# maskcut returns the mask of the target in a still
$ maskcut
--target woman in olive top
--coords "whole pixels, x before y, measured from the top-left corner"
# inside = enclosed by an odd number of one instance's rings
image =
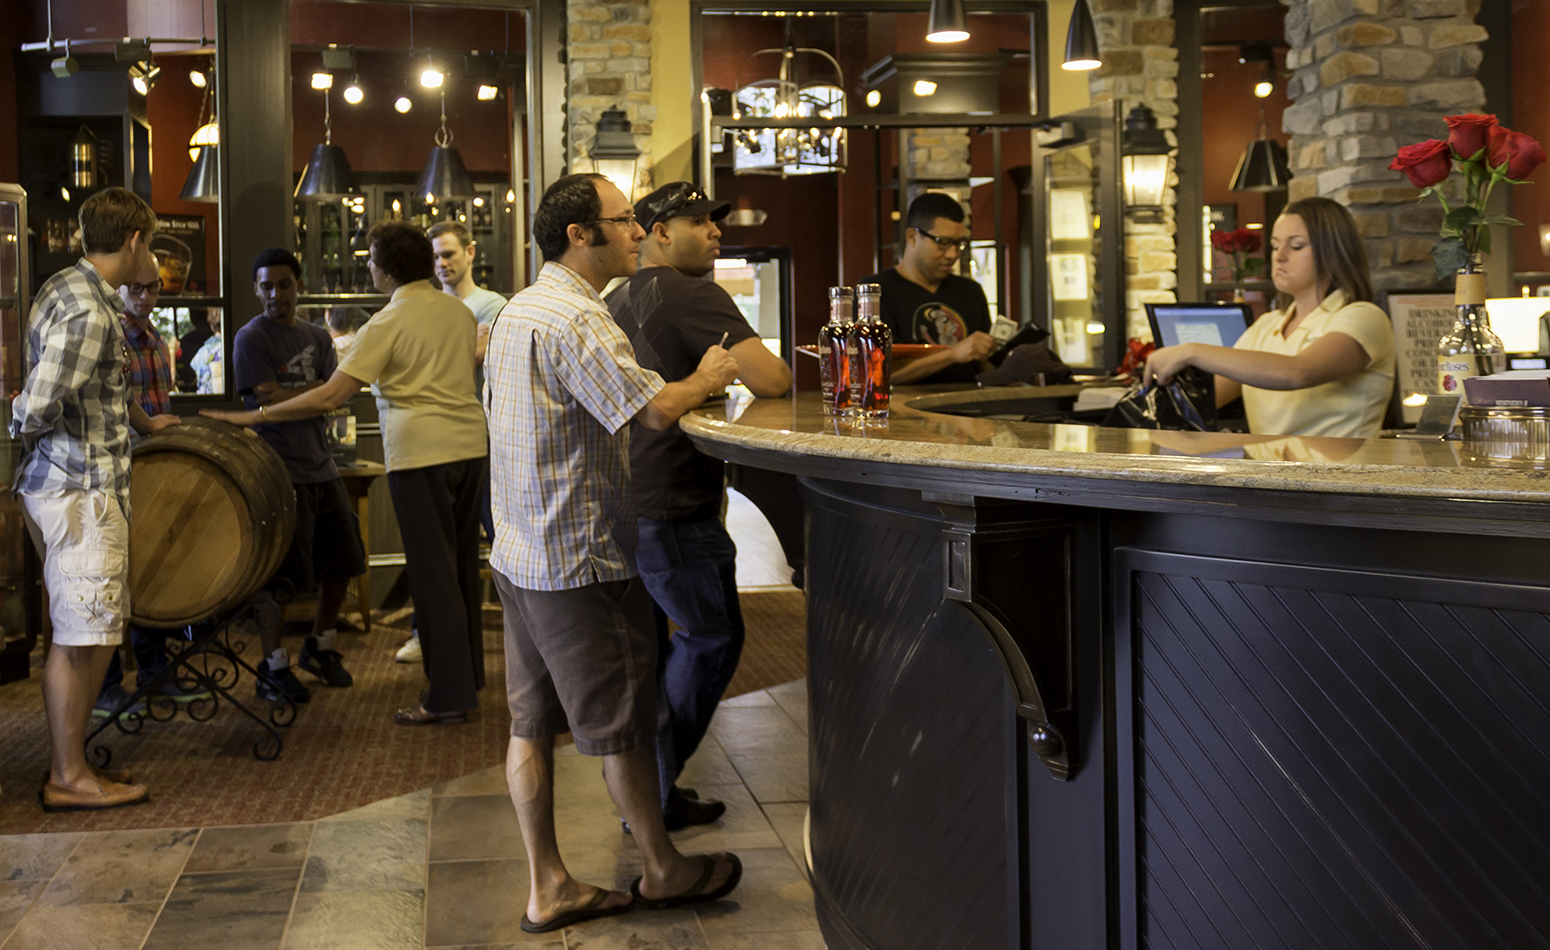
[[[1275,223],[1270,243],[1272,276],[1277,291],[1276,308],[1262,315],[1231,348],[1193,343],[1158,349],[1149,356],[1143,378],[1166,384],[1182,367],[1195,366],[1215,374],[1218,405],[1242,396],[1251,431],[1258,434],[1370,437],[1378,432],[1391,397],[1395,371],[1395,344],[1390,318],[1373,303],[1364,245],[1350,212],[1331,199],[1311,198],[1290,203]]]

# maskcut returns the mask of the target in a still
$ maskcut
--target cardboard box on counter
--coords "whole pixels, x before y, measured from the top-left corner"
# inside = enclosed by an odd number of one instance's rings
[[[1470,377],[1463,381],[1468,405],[1482,407],[1550,407],[1550,370],[1516,370],[1485,376]]]

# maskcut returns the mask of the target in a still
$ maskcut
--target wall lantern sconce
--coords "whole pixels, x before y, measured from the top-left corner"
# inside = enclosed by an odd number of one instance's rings
[[[630,121],[623,109],[611,108],[603,112],[596,123],[596,137],[589,153],[594,165],[594,172],[602,175],[611,182],[633,203],[637,161],[641,153],[635,145]]]
[[[1171,146],[1164,131],[1158,128],[1154,113],[1143,104],[1132,109],[1126,120],[1121,159],[1125,203],[1130,219],[1139,222],[1159,223],[1164,219],[1164,200],[1174,163]]]
[[[1068,26],[1068,33],[1062,68],[1071,71],[1082,71],[1100,68],[1102,62],[1093,19],[1086,0],[1076,0]]]

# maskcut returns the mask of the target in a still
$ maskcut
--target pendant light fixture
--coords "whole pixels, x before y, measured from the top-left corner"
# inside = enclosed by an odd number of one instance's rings
[[[1267,192],[1285,189],[1292,177],[1285,149],[1280,142],[1268,137],[1268,125],[1265,112],[1264,100],[1260,100],[1260,111],[1257,136],[1246,148],[1234,173],[1230,190],[1234,192]]]
[[[323,91],[325,107],[325,142],[315,146],[307,166],[297,186],[295,197],[299,199],[318,200],[336,200],[348,194],[353,184],[353,174],[343,148],[331,143],[331,116],[329,103],[330,89]]]
[[[926,36],[927,41],[935,43],[951,43],[964,41],[970,38],[965,11],[962,0],[931,0],[929,12],[928,30]]]
[[[212,144],[200,147],[193,166],[186,180],[180,195],[180,200],[194,202],[219,202],[219,183],[218,146]]]
[[[1099,68],[1102,64],[1093,18],[1086,0],[1075,0],[1070,20],[1062,68],[1071,71],[1083,71]]]
[[[445,105],[445,92],[443,88],[441,99],[441,124],[434,138],[435,143],[416,185],[415,195],[429,203],[447,199],[461,199],[477,197],[477,193],[458,150],[452,146],[453,136],[447,125]]]

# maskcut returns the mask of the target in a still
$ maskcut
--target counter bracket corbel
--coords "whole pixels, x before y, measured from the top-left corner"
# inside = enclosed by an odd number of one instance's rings
[[[1050,515],[1034,505],[950,493],[922,492],[923,500],[936,505],[948,523],[943,530],[943,598],[961,604],[982,626],[1012,689],[1016,714],[1025,721],[1029,746],[1056,780],[1070,780],[1078,766],[1072,604],[1074,519]]]

